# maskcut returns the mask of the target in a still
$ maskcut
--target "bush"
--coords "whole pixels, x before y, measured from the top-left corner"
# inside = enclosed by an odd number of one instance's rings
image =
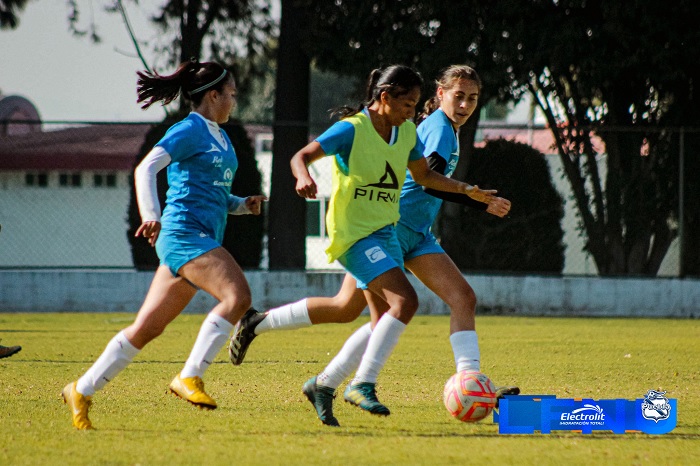
[[[467,181],[484,189],[498,189],[498,196],[509,199],[513,204],[508,216],[503,219],[460,205],[460,235],[452,235],[457,240],[443,246],[461,270],[530,273],[562,273],[564,262],[563,230],[561,226],[563,215],[563,200],[554,186],[543,154],[524,144],[500,139],[487,142],[484,147],[475,149],[467,174]]]

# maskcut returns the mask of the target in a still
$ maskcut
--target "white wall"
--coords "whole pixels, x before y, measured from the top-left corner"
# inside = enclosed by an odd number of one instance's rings
[[[660,279],[634,279],[586,277],[559,277],[466,275],[478,298],[478,314],[500,314],[530,316],[654,317],[700,318],[700,280]],[[79,270],[59,271],[0,271],[0,312],[137,312],[153,277],[152,272]],[[245,272],[252,291],[254,306],[261,311],[308,296],[333,296],[340,289],[343,273],[268,272]],[[420,303],[419,314],[446,314],[450,311],[437,297],[414,278],[409,277],[418,292]],[[208,295],[200,291],[185,311],[191,313],[207,313],[216,302]]]
[[[83,187],[58,187],[58,172],[50,173],[48,187],[24,187],[24,173],[5,172],[0,174],[0,223],[2,227],[0,234],[0,267],[87,266],[132,266],[130,247],[127,238],[127,210],[129,199],[127,173],[118,173],[116,187],[95,188],[91,186],[93,172],[86,171],[82,173]]]

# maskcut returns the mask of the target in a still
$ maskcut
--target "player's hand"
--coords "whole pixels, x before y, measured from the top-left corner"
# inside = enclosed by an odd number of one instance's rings
[[[494,194],[496,194],[498,190],[481,190],[478,186],[474,185],[475,186],[467,186],[465,193],[471,198],[477,201],[488,204],[495,198]]]
[[[295,187],[297,194],[301,197],[309,199],[316,199],[317,190],[317,186],[314,180],[309,176],[304,176],[297,179],[296,187]]]
[[[488,213],[496,216],[502,218],[509,213],[511,207],[511,203],[509,200],[499,197],[494,197],[488,204],[486,211]]]
[[[154,246],[161,230],[161,223],[158,221],[146,221],[141,224],[135,233],[135,237],[143,236],[143,237],[148,239],[150,245]]]
[[[245,200],[245,204],[247,209],[254,215],[260,215],[261,211],[262,202],[269,199],[264,195],[254,195],[252,196],[248,196]]]

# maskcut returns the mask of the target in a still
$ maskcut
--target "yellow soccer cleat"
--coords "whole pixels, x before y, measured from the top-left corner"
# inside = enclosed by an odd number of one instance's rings
[[[179,373],[173,380],[169,386],[170,391],[175,395],[185,400],[202,409],[217,409],[217,402],[209,396],[204,390],[204,384],[201,378],[197,376],[188,378],[181,378]]]
[[[94,429],[88,417],[88,412],[91,405],[91,396],[84,396],[76,391],[76,382],[71,382],[62,389],[62,396],[65,404],[67,404],[72,413],[72,422],[75,428],[79,430],[89,430]]]

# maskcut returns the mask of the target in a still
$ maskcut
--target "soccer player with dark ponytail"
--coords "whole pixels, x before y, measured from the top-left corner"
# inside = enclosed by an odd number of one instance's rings
[[[499,217],[505,216],[510,208],[510,201],[492,195],[474,199],[471,193],[455,193],[443,188],[424,187],[415,174],[427,166],[435,173],[449,177],[455,169],[459,154],[457,132],[477,108],[481,82],[476,72],[466,65],[454,65],[444,69],[436,81],[436,92],[425,104],[417,131],[422,162],[409,162],[409,172],[401,190],[399,210],[400,216],[395,227],[404,265],[451,308],[450,339],[457,371],[466,370],[480,370],[480,356],[475,327],[476,296],[473,290],[430,231],[443,199],[473,207]],[[367,305],[366,293],[358,289],[356,277],[350,271],[345,277],[340,291],[334,297],[310,297],[272,309],[265,313],[249,311],[237,325],[229,346],[229,355],[235,365],[242,363],[250,344],[257,335],[270,331],[299,328],[317,324],[350,322],[356,319]],[[347,341],[339,353],[322,372],[304,385],[303,391],[314,406],[319,418],[324,424],[338,426],[338,421],[333,415],[332,405],[337,387],[360,366],[371,337],[376,330],[376,319],[372,313],[372,321],[359,328]],[[365,105],[371,107],[374,93],[378,92],[376,78],[396,82],[396,78],[390,78],[375,71],[370,77]],[[498,389],[498,395],[519,393],[518,387],[503,386]],[[341,115],[353,114],[363,109],[343,107]],[[381,412],[369,410],[378,414],[386,414],[389,410]],[[352,395],[346,391],[346,399]]]
[[[363,348],[358,349],[355,377],[344,392],[345,400],[375,415],[390,415],[390,410],[377,399],[375,387],[377,377],[418,307],[418,298],[403,270],[404,258],[396,227],[399,220],[399,198],[408,172],[417,183],[437,190],[465,195],[487,204],[496,191],[484,190],[450,178],[430,169],[423,155],[424,145],[417,136],[413,119],[423,80],[415,70],[401,65],[394,65],[374,71],[369,76],[365,100],[359,106],[340,109],[341,119],[315,140],[296,153],[291,161],[292,171],[297,179],[296,190],[299,196],[314,199],[318,189],[307,168],[310,164],[327,155],[334,156],[333,189],[327,220],[330,244],[326,251],[329,261],[337,260],[356,281],[370,307],[373,329]],[[332,400],[336,388],[314,377],[304,385],[303,392],[314,405],[321,420],[327,425],[339,425],[332,413]]]
[[[265,196],[258,195],[240,198],[229,193],[239,163],[229,138],[219,125],[227,122],[235,105],[236,85],[231,73],[219,64],[190,61],[180,65],[174,73],[167,76],[144,72],[138,73],[138,101],[144,109],[159,101],[164,105],[183,95],[192,103],[192,113],[171,127],[135,170],[135,184],[142,223],[135,236],[143,236],[155,247],[160,261],[147,295],[133,323],[121,331],[110,341],[102,354],[84,375],[64,388],[62,394],[71,411],[73,424],[78,429],[92,429],[88,414],[93,394],[120,373],[147,344],[162,333],[168,324],[178,316],[200,288],[219,301],[205,319],[190,355],[182,370],[170,383],[169,390],[174,394],[201,408],[215,409],[218,405],[204,390],[202,376],[226,342],[234,325],[251,306],[251,292],[245,276],[233,257],[221,245],[228,214],[259,214]],[[165,210],[161,213],[156,188],[156,174],[167,167],[168,188]]]

